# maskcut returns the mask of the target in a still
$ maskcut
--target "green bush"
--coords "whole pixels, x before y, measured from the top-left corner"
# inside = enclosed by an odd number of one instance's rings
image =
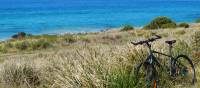
[[[5,42],[4,46],[5,44],[5,47],[9,48],[13,48],[14,47],[12,43],[10,42]]]
[[[179,27],[188,28],[189,28],[189,24],[187,23],[181,23],[180,22]]]
[[[3,53],[7,53],[7,49],[5,45],[1,45],[0,48],[0,52]]]
[[[79,35],[79,40],[89,43],[92,41],[88,38],[89,37]]]
[[[166,23],[168,24],[164,24],[160,27],[163,28],[176,28],[176,24],[172,23]]]
[[[50,42],[56,42],[58,39],[59,38],[58,35],[51,35],[45,34],[40,37],[44,39],[45,39]]]
[[[48,42],[44,40],[38,40],[40,41],[32,42],[30,48],[33,50],[46,49],[52,45]]]
[[[70,34],[66,34],[66,36],[65,34],[63,40],[68,43],[73,43],[77,41],[76,37]]]
[[[29,44],[27,41],[19,41],[15,43],[15,47],[20,50],[26,50],[28,48]]]
[[[154,29],[167,28],[175,28],[176,27],[176,23],[170,19],[171,18],[160,16],[162,17],[158,17],[156,18],[143,28],[146,29]]]
[[[133,30],[135,28],[131,25],[126,25],[120,30],[122,31],[126,31]]]
[[[196,23],[200,23],[200,18],[196,20]]]
[[[50,42],[57,42],[59,38],[59,36],[58,35],[54,35],[44,34],[42,35],[30,35],[25,38],[28,39],[44,39]]]

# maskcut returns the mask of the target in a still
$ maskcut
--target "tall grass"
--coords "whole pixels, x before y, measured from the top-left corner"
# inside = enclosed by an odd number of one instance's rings
[[[197,73],[197,80],[199,81],[200,74],[199,73],[199,58],[195,51],[198,47],[199,42],[198,44],[192,42],[196,42],[197,37],[191,37],[194,36],[198,36],[197,32],[200,30],[196,29],[187,30],[179,29],[173,30],[165,29],[167,30],[161,29],[163,30],[134,30],[126,32],[112,31],[102,33],[81,35],[67,35],[59,37],[60,41],[52,44],[59,49],[48,50],[41,52],[39,51],[32,54],[24,54],[10,55],[2,55],[2,59],[5,59],[1,63],[0,67],[3,67],[0,71],[1,77],[0,83],[3,85],[11,85],[12,87],[27,88],[92,88],[145,88],[145,82],[141,82],[140,85],[134,85],[136,82],[134,73],[135,71],[135,66],[145,60],[147,55],[147,50],[145,46],[134,46],[129,43],[131,40],[135,40],[144,39],[156,34],[163,36],[163,39],[157,41],[152,45],[153,49],[164,53],[168,53],[168,49],[167,44],[164,43],[165,40],[175,39],[178,41],[174,46],[174,55],[176,56],[179,54],[185,54],[189,56],[194,61]],[[160,78],[160,84],[162,88],[178,88],[183,87],[178,84],[174,84],[169,78],[166,71],[162,70],[158,70]],[[167,64],[168,58],[157,55],[159,61],[163,64]],[[59,43],[67,43],[67,47],[63,47],[59,48]],[[184,87],[197,87],[200,85],[198,81],[195,86],[189,85]],[[40,47],[47,45],[42,43]],[[86,42],[85,39],[86,39],[91,42]],[[10,48],[11,47],[16,47],[11,44]],[[32,41],[36,41],[33,38]],[[49,42],[48,40],[45,41]]]
[[[1,80],[2,78],[1,82],[2,84],[9,85],[13,87],[16,86],[16,87],[21,86],[27,86],[27,87],[40,85],[40,77],[38,75],[41,73],[35,68],[34,67],[34,66],[26,62],[27,63],[23,63],[10,61],[11,62],[5,62],[3,66],[2,65],[1,74]]]

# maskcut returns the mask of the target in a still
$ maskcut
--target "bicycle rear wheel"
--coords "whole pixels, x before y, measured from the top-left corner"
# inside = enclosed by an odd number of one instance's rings
[[[196,78],[195,69],[191,59],[188,59],[190,58],[184,55],[179,55],[174,61],[172,69],[172,75],[174,78],[175,83],[177,82],[179,83],[188,85],[189,84],[194,84],[196,80]]]
[[[158,80],[157,80],[155,72],[156,72],[155,67],[154,69],[153,65],[150,64],[145,62],[146,63],[142,63],[137,66],[135,70],[135,87],[138,88],[158,88]]]

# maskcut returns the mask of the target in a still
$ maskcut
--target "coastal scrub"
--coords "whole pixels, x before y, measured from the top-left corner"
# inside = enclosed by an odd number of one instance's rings
[[[179,27],[188,28],[189,28],[189,24],[187,23],[181,23],[180,22]]]
[[[134,27],[131,25],[125,25],[121,30],[121,31],[125,31],[134,30]]]
[[[176,23],[169,18],[168,17],[160,16],[161,17],[157,17],[144,27],[144,29],[156,29],[169,28],[175,28],[176,27]]]

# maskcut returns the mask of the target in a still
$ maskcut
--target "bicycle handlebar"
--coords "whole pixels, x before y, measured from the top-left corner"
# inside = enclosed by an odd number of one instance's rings
[[[144,44],[155,41],[162,38],[162,37],[158,35],[154,35],[156,36],[149,39],[143,41],[135,42],[130,42],[134,45],[140,45]]]

